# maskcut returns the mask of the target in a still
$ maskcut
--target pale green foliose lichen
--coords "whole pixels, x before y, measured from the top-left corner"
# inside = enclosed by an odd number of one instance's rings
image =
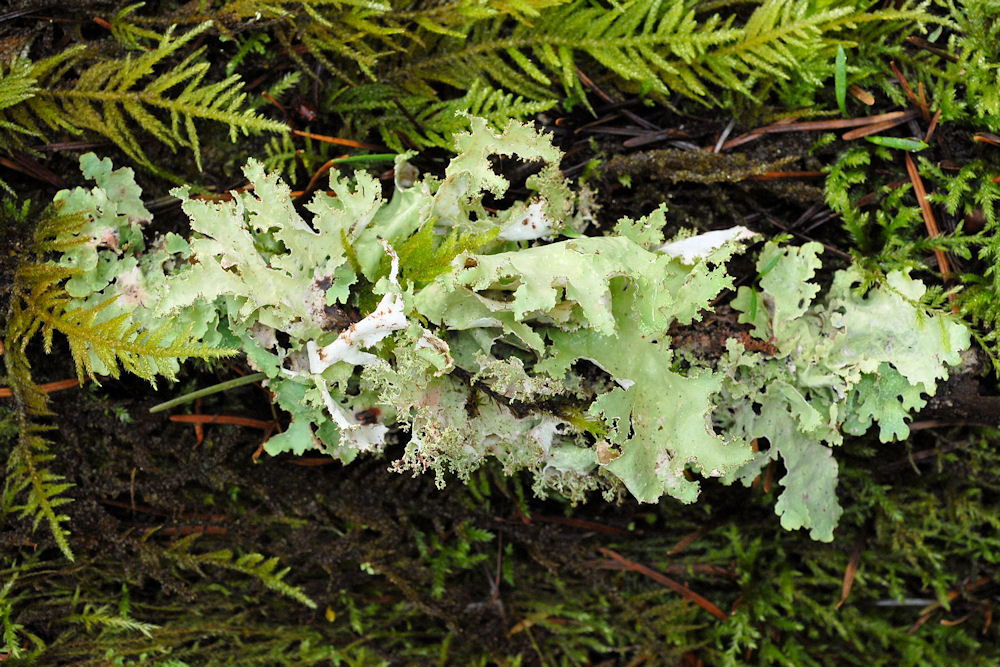
[[[837,465],[828,446],[842,443],[842,431],[859,436],[877,421],[882,442],[908,437],[905,417],[926,403],[922,396],[934,394],[937,380],[947,377],[947,367],[960,363],[960,352],[970,345],[970,330],[947,315],[928,312],[920,305],[925,285],[898,271],[863,296],[856,292],[861,273],[853,267],[836,272],[826,297],[816,300],[819,288],[812,280],[822,247],[814,242],[795,249],[768,242],[758,258],[759,290],[741,286],[733,305],[741,314],[739,321],[754,324],[754,335],[774,345],[774,354],[747,353],[736,341],[730,341],[727,354],[716,367],[725,378],[718,400],[717,422],[728,432],[745,439],[765,438],[768,444],[736,475],[748,484],[768,461],[782,459],[787,474],[778,481],[784,488],[776,507],[785,529],[808,528],[813,539],[830,540],[842,509],[836,501]]]
[[[207,343],[241,348],[293,420],[287,430],[266,442],[267,453],[322,451],[346,463],[402,438],[406,445],[394,469],[466,477],[489,457],[499,460],[506,471],[533,470],[537,492],[554,491],[576,500],[595,489],[611,497],[624,488],[642,502],[655,502],[666,495],[688,503],[697,499],[700,478],[750,482],[770,460],[782,459],[786,472],[777,509],[785,528],[807,528],[815,539],[830,540],[841,511],[835,496],[837,466],[830,447],[878,422],[883,442],[907,436],[906,416],[921,406],[969,342],[969,331],[946,315],[928,312],[920,305],[924,285],[898,272],[864,296],[855,293],[856,271],[839,271],[823,299],[812,279],[820,265],[818,245],[787,249],[769,242],[760,254],[758,287],[740,287],[733,306],[774,353],[749,352],[733,339],[721,360],[674,355],[670,327],[698,321],[733,282],[724,265],[754,235],[741,227],[664,242],[665,208],[638,220],[623,219],[607,237],[580,236],[593,212],[579,201],[558,170],[559,152],[546,137],[517,122],[498,135],[473,117],[443,178],[417,177],[400,156],[396,189],[386,202],[379,181],[364,173],[332,176],[329,191],[317,193],[299,214],[287,185],[251,160],[244,171],[252,187],[222,202],[190,197],[185,189],[176,190],[193,229],[190,240],[167,234],[145,247],[140,227],[149,218],[130,173],[86,155],[83,169],[99,186],[59,195],[64,211],[97,210],[83,232],[93,241],[60,261],[80,269],[66,289],[84,305],[90,299],[108,299],[107,317],[126,311],[143,322],[169,321]],[[483,205],[483,196],[504,197],[509,186],[490,158],[500,155],[542,165],[526,184],[534,194],[500,211]]]

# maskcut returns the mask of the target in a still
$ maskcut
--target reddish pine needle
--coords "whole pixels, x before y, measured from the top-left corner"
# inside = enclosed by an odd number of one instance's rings
[[[64,380],[43,384],[38,387],[43,393],[50,393],[72,388],[79,385],[79,381],[75,378],[70,380]],[[8,397],[12,396],[12,392],[10,388],[0,388],[0,397]]]
[[[715,605],[702,596],[670,578],[639,563],[629,560],[612,550],[602,547],[598,551],[629,570],[646,576],[693,602],[721,620],[728,620],[729,616]]]
[[[933,239],[941,235],[929,203],[926,197],[926,191],[914,161],[909,152],[905,152],[904,155],[907,171],[914,188],[914,193],[917,198],[929,237]],[[935,255],[942,278],[946,280],[950,277],[951,273],[947,258],[943,250],[935,249]]]
[[[217,415],[208,415],[194,414],[192,415],[172,415],[169,419],[175,422],[195,424],[222,424],[243,426],[265,430],[274,427],[272,422],[237,416]]]
[[[841,598],[834,608],[839,610],[849,597],[860,563],[863,552],[863,544],[859,543],[853,552],[846,568],[842,584],[842,593]]]
[[[379,146],[342,138],[296,130],[292,130],[292,133],[299,136],[337,145],[374,150],[379,150]]]

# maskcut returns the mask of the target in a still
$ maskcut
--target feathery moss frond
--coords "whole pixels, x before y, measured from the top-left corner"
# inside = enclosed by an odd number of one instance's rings
[[[39,90],[29,62],[22,59],[18,59],[7,65],[0,61],[0,147],[8,151],[19,145],[29,136],[37,136],[41,134],[30,124],[26,125],[7,119],[5,110],[18,105],[33,97]],[[14,194],[6,182],[0,179],[0,188]]]
[[[46,396],[32,380],[25,349],[38,332],[42,333],[46,351],[50,351],[53,334],[58,331],[66,336],[80,378],[102,372],[117,377],[120,366],[153,383],[157,374],[173,379],[176,359],[190,357],[215,358],[232,352],[198,343],[190,328],[183,330],[169,320],[154,327],[143,327],[128,311],[108,312],[116,298],[98,294],[88,302],[72,298],[66,284],[86,272],[82,267],[58,265],[46,257],[51,252],[95,251],[96,241],[89,226],[99,219],[106,224],[122,215],[119,229],[106,228],[116,240],[139,223],[128,215],[144,213],[130,169],[111,172],[110,161],[106,164],[92,156],[84,161],[95,171],[91,172],[99,186],[89,193],[80,187],[65,199],[36,226],[34,242],[14,273],[3,333],[4,362],[7,372],[6,379],[14,399],[18,438],[7,461],[0,515],[15,511],[24,517],[34,517],[35,529],[44,518],[57,546],[68,559],[74,559],[64,524],[69,519],[57,509],[72,500],[63,495],[71,486],[46,466],[54,457],[40,432],[43,428],[32,420],[48,414]],[[101,213],[85,208],[94,206],[93,192],[103,204]]]
[[[200,170],[201,166],[200,140],[195,121],[208,120],[228,125],[231,139],[235,140],[239,133],[287,131],[283,123],[261,117],[244,106],[245,96],[239,76],[234,75],[217,82],[204,81],[210,63],[202,58],[203,49],[196,49],[163,73],[154,73],[211,24],[205,23],[175,38],[169,29],[154,47],[138,55],[115,59],[102,59],[94,50],[79,45],[33,64],[18,58],[9,70],[18,74],[18,87],[6,98],[17,102],[0,108],[0,140],[6,148],[24,148],[23,134],[46,136],[46,131],[78,133],[87,129],[110,140],[132,159],[148,168],[153,166],[143,150],[134,128],[140,128],[173,150],[182,147],[190,149]]]
[[[160,626],[113,614],[109,606],[94,608],[88,605],[82,613],[68,616],[63,619],[65,622],[82,624],[89,631],[95,628],[100,628],[114,632],[138,632],[147,637],[152,637],[155,630]]]
[[[69,516],[59,513],[57,508],[73,500],[62,494],[74,485],[64,481],[64,477],[51,472],[45,465],[55,457],[48,450],[48,442],[38,434],[39,427],[25,420],[19,420],[20,438],[8,458],[3,493],[4,498],[12,501],[20,495],[24,494],[24,502],[3,509],[17,512],[23,517],[34,517],[33,531],[44,518],[56,544],[67,560],[75,560],[68,540],[70,532],[62,525],[69,521]]]
[[[897,9],[874,9],[871,0],[760,0],[752,11],[727,8],[738,2],[706,3],[656,0],[630,0],[608,4],[587,0],[458,0],[424,5],[396,0],[381,2],[305,2],[282,0],[262,5],[244,0],[233,0],[212,11],[184,8],[168,18],[180,26],[211,20],[227,35],[255,28],[255,37],[268,30],[284,54],[319,83],[316,62],[334,76],[332,85],[327,80],[327,111],[341,114],[352,132],[378,131],[385,143],[396,150],[447,145],[455,131],[454,110],[490,117],[492,104],[508,118],[522,118],[555,105],[563,97],[567,107],[588,101],[580,73],[596,81],[611,75],[621,88],[667,101],[675,93],[711,107],[763,102],[775,89],[794,106],[807,106],[832,71],[835,48],[877,42],[887,32],[913,29],[932,17],[911,2]],[[165,19],[133,18],[138,23],[163,25]]]
[[[381,83],[367,84],[354,87],[344,86],[329,93],[328,110],[341,116],[345,133],[351,136],[365,136],[374,131],[378,132],[383,143],[394,151],[403,152],[409,148],[420,148],[430,146],[452,149],[452,136],[468,128],[464,113],[486,118],[493,126],[501,127],[510,119],[523,120],[556,107],[560,101],[555,95],[539,100],[529,100],[493,87],[481,77],[469,82],[465,95],[457,98],[440,100],[432,89],[400,97],[398,89]]]
[[[33,75],[31,63],[24,59],[18,59],[7,65],[0,63],[0,114],[5,109],[16,106],[36,95],[39,90],[36,80]],[[0,129],[13,133],[32,135],[38,134],[21,125],[0,118]],[[0,133],[0,144],[7,149],[9,140],[4,135]]]
[[[996,0],[947,0],[941,3],[947,7],[954,32],[948,36],[947,44],[937,43],[948,57],[944,59],[935,56],[922,65],[935,101],[942,110],[941,121],[975,119],[980,126],[995,132],[1000,130],[1000,23],[995,19],[1000,13],[1000,3]]]
[[[432,56],[403,64],[387,76],[390,82],[407,79],[435,81],[460,88],[471,72],[482,72],[499,86],[536,98],[550,94],[554,82],[560,82],[566,94],[583,98],[583,90],[575,71],[584,56],[591,57],[633,91],[643,89],[665,97],[674,91],[708,105],[718,105],[720,98],[710,90],[710,86],[729,89],[751,99],[761,99],[773,82],[804,76],[818,85],[832,69],[832,54],[844,30],[866,23],[916,22],[928,17],[916,9],[868,11],[856,7],[856,3],[832,3],[820,7],[806,0],[766,0],[757,7],[743,26],[737,24],[733,14],[724,20],[718,13],[700,20],[695,11],[678,2],[628,2],[617,12],[579,0],[544,14],[535,21],[510,27],[499,20],[477,24],[463,42],[440,43]]]
[[[289,584],[283,580],[291,569],[287,568],[275,571],[279,563],[279,557],[268,558],[258,553],[250,553],[237,557],[228,548],[208,553],[198,554],[190,554],[190,548],[199,535],[195,533],[176,542],[171,548],[164,551],[163,555],[183,568],[201,572],[201,566],[212,566],[239,572],[258,580],[268,588],[297,601],[312,609],[316,608],[317,604],[298,587]]]
[[[499,17],[509,17],[515,21],[534,21],[549,7],[565,4],[568,0],[450,0],[422,5],[402,0],[356,0],[326,1],[276,0],[263,4],[250,0],[231,0],[214,9],[185,7],[170,16],[152,18],[134,17],[134,23],[152,25],[194,25],[213,20],[221,31],[237,33],[255,25],[273,29],[279,43],[303,71],[320,80],[295,46],[300,45],[338,79],[351,85],[379,79],[379,66],[386,56],[405,52],[411,47],[424,48],[427,36],[442,35],[461,37],[472,23]]]
[[[119,364],[127,371],[155,384],[156,375],[161,375],[172,381],[176,378],[171,364],[176,358],[199,357],[204,358],[225,356],[228,352],[192,342],[189,330],[177,335],[169,321],[153,330],[145,330],[140,323],[132,321],[128,313],[122,313],[107,319],[102,319],[103,311],[118,298],[112,297],[89,307],[75,307],[72,299],[58,288],[33,292],[30,304],[30,312],[41,325],[46,352],[50,351],[53,332],[58,331],[67,337],[78,375],[82,379],[86,376],[95,377],[95,361],[98,369],[105,370],[116,379],[119,375]],[[177,336],[171,343],[165,343],[165,338]]]
[[[66,291],[65,282],[80,274],[81,270],[44,262],[40,257],[36,261],[23,263],[15,279],[20,296],[12,299],[7,344],[16,343],[22,351],[40,329],[46,352],[50,351],[53,334],[57,331],[66,336],[79,378],[105,373],[118,378],[120,367],[154,384],[157,374],[173,380],[176,360],[190,357],[211,358],[232,354],[230,350],[218,349],[196,342],[190,331],[180,331],[169,321],[152,328],[145,328],[126,311],[111,315],[107,311],[117,297],[93,299],[83,305]],[[53,216],[41,222],[36,230],[35,251],[39,254],[57,249],[65,252],[68,246],[81,246],[92,241],[88,236],[79,234],[87,215],[72,216]]]
[[[163,35],[154,31],[143,28],[131,22],[128,18],[144,5],[143,1],[123,7],[110,21],[112,34],[121,43],[132,49],[138,50],[145,49],[148,43],[155,43],[162,40]]]
[[[47,414],[46,396],[32,381],[22,345],[10,345],[23,334],[25,323],[23,318],[9,316],[4,334],[5,348],[4,361],[7,373],[6,380],[14,398],[17,439],[7,460],[0,509],[0,518],[13,511],[24,517],[34,517],[34,530],[44,518],[57,546],[66,558],[73,561],[74,557],[69,544],[69,533],[63,525],[70,518],[56,509],[72,500],[63,495],[72,485],[63,481],[63,477],[52,472],[44,465],[55,457],[48,451],[48,442],[39,434],[44,428],[32,422],[31,418]],[[23,496],[24,500],[19,504],[17,499]]]

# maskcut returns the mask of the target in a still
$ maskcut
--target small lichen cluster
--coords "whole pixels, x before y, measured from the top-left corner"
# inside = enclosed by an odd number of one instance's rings
[[[825,297],[818,299],[819,245],[794,248],[768,243],[760,254],[758,287],[741,287],[733,304],[768,352],[749,352],[733,338],[721,360],[677,355],[671,344],[671,326],[696,323],[733,284],[725,264],[753,234],[740,228],[664,242],[665,208],[638,220],[621,219],[609,236],[584,236],[588,216],[558,169],[560,154],[546,137],[515,121],[498,135],[474,117],[443,177],[411,177],[403,155],[397,161],[397,183],[391,198],[384,200],[379,182],[365,173],[332,177],[329,192],[316,193],[301,216],[286,185],[252,160],[244,171],[253,187],[222,202],[196,198],[178,188],[193,232],[189,240],[170,233],[144,246],[139,227],[149,218],[127,169],[111,172],[110,162],[84,157],[85,174],[98,178],[98,186],[59,195],[63,209],[125,212],[109,221],[95,212],[87,250],[60,259],[77,271],[66,287],[80,309],[102,303],[102,318],[126,313],[145,328],[168,320],[178,335],[220,348],[240,348],[293,419],[288,428],[265,444],[269,454],[317,449],[347,463],[363,452],[380,452],[401,426],[410,433],[395,469],[467,476],[491,456],[508,470],[531,469],[539,492],[554,490],[576,500],[595,488],[613,495],[622,486],[641,501],[654,502],[665,495],[693,503],[699,495],[698,477],[750,481],[768,460],[782,458],[786,472],[777,508],[785,528],[808,528],[815,539],[830,540],[840,512],[835,493],[837,469],[830,447],[878,422],[882,441],[906,436],[905,417],[924,401],[970,341],[966,327],[921,305],[924,286],[899,271],[862,296],[854,269],[838,270]],[[483,196],[504,197],[510,184],[493,167],[495,155],[543,165],[527,182],[531,197],[498,210],[484,206]],[[99,374],[111,370],[97,357],[86,364]]]

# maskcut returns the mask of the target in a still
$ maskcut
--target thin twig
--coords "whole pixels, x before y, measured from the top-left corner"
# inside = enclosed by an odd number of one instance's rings
[[[263,430],[267,430],[273,426],[272,422],[245,417],[224,415],[212,415],[195,414],[191,415],[173,415],[168,419],[173,422],[195,424],[220,424],[244,426]]]
[[[47,394],[76,387],[81,383],[76,379],[69,379],[42,384],[38,387],[42,392]],[[8,397],[12,396],[12,390],[9,388],[0,388],[0,397]]]
[[[976,142],[987,143],[996,146],[1000,146],[1000,136],[989,132],[977,132],[972,139]]]
[[[932,118],[927,131],[924,139],[925,143],[930,144],[932,137],[933,137],[939,121],[942,111],[941,109],[938,109]]]
[[[925,120],[929,121],[930,117],[929,110],[925,102],[921,101],[913,90],[905,77],[896,65],[894,61],[890,61],[890,65],[893,71],[901,85],[905,93],[915,107],[919,109]]]
[[[958,57],[948,52],[933,45],[933,43],[920,37],[910,36],[905,38],[906,41],[927,51],[953,62],[958,62]]]
[[[292,130],[292,134],[299,136],[337,145],[373,150],[380,150],[379,146],[350,139],[346,139],[296,130]]]
[[[923,609],[920,616],[914,624],[907,630],[907,634],[912,635],[936,613],[944,604],[939,600],[934,602]],[[964,588],[964,592],[971,592],[988,584],[993,581],[992,577],[984,577],[973,583],[967,584]],[[946,598],[950,602],[958,598],[962,591],[958,590],[948,591]]]
[[[786,123],[781,124],[777,123],[753,130],[752,132],[768,134],[801,131],[809,131],[839,129],[851,127],[858,127],[901,119],[908,119],[916,116],[916,112],[912,110],[890,112],[873,116],[847,119],[832,119],[820,121],[810,121]]]
[[[615,100],[602,91],[579,67],[574,67],[578,77],[583,84],[589,88],[603,100],[607,103],[614,104]]]
[[[324,457],[304,457],[288,460],[285,462],[292,464],[305,467],[315,467],[329,465],[336,463],[336,460],[328,456]],[[262,452],[263,444],[262,442],[260,451]]]
[[[917,116],[916,110],[906,110],[886,113],[868,117],[845,119],[835,119],[820,121],[795,122],[791,120],[782,120],[771,125],[758,128],[728,141],[722,147],[723,151],[753,140],[765,134],[807,131],[825,131],[866,126],[900,119],[904,122]]]
[[[681,584],[666,576],[641,564],[625,558],[613,550],[602,547],[598,549],[602,554],[623,565],[629,570],[646,576],[677,593],[686,599],[690,600],[721,620],[728,620],[729,616],[710,601]]]
[[[344,158],[349,156],[345,154],[329,160],[328,160],[315,171],[305,189],[295,197],[296,200],[300,200],[306,197],[313,189],[319,178],[330,170],[332,166]]]
[[[789,227],[783,224],[767,212],[762,212],[763,216],[767,221],[783,231],[794,235],[807,241],[814,242],[819,242],[803,233]],[[847,260],[851,259],[850,254],[826,242],[820,242],[823,246],[826,251],[843,258]]]
[[[908,122],[913,119],[905,117],[901,117],[897,119],[885,121],[861,127],[847,132],[842,135],[841,140],[850,141],[867,136],[869,136]]]
[[[681,552],[705,534],[707,528],[703,527],[690,533],[677,542],[666,554],[672,556]]]
[[[590,531],[624,535],[632,534],[628,530],[591,521],[569,517],[564,517],[535,515],[531,518],[535,521],[565,525]]]
[[[915,164],[909,152],[904,153],[907,171],[914,188],[914,192],[920,206],[921,211],[929,237],[933,239],[941,235],[926,195],[922,180]],[[947,258],[943,250],[935,248],[934,252],[942,278],[946,280],[950,277],[951,273]]]
[[[669,128],[664,130],[655,132],[642,134],[629,139],[622,143],[625,148],[635,148],[665,140],[678,139],[688,137],[687,133],[676,129]]]

